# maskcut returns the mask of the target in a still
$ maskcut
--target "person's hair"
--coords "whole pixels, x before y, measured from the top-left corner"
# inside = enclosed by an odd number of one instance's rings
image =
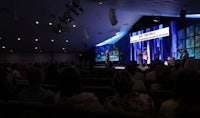
[[[151,65],[151,68],[152,70],[156,68],[157,66],[162,64],[162,61],[157,59],[155,60],[153,60],[150,65]]]
[[[198,66],[197,60],[196,62],[195,59],[187,59],[184,64],[184,68],[189,69],[198,70],[199,67]]]
[[[74,68],[65,68],[61,73],[61,74],[59,82],[59,86],[60,96],[63,97],[69,97],[75,94],[79,94],[82,90],[82,87],[80,77],[80,73]]]
[[[5,69],[2,67],[0,67],[0,80],[2,80],[6,78],[7,77],[7,73]]]
[[[186,50],[184,47],[183,52],[187,52],[187,48]]]
[[[159,85],[161,85],[161,89],[172,89],[173,86],[172,73],[169,67],[163,64],[159,64],[161,65],[156,66],[155,71],[156,80]]]
[[[8,74],[4,68],[0,67],[0,88],[3,89],[5,88],[7,84],[4,84],[8,82],[7,76]],[[0,91],[1,91],[1,90],[0,89]]]
[[[200,85],[199,87],[200,83],[200,74],[196,71],[189,69],[182,69],[178,71],[178,74],[175,80],[174,85],[174,97],[177,98],[181,98],[186,99],[184,98],[188,99],[189,98],[200,97]]]
[[[135,61],[132,61],[128,62],[129,63],[125,66],[125,70],[126,70],[131,73],[132,76],[134,76],[136,69],[136,67],[137,63]]]
[[[38,85],[42,83],[42,72],[39,68],[35,67],[32,67],[28,69],[27,74],[27,78],[31,86],[32,85]]]
[[[179,101],[179,103],[174,112],[174,116],[177,118],[179,117],[183,118],[194,117],[200,117],[200,112],[199,108],[200,104],[199,98],[200,100],[200,77],[199,79],[200,74],[197,71],[189,69],[183,69],[178,72],[178,75],[175,82],[174,93],[174,99],[178,99]]]
[[[119,95],[123,95],[131,93],[133,85],[134,84],[132,80],[132,75],[126,70],[118,70],[120,71],[116,71],[113,77],[113,82],[112,80],[113,87]]]

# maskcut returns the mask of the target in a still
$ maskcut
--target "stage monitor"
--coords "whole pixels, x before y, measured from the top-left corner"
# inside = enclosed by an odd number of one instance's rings
[[[186,27],[186,37],[190,37],[195,35],[194,34],[195,29],[194,31],[195,25],[191,25],[191,26]]]
[[[119,61],[119,50],[117,45],[113,44],[107,44],[109,45],[100,46],[96,46],[95,53],[95,62],[104,62],[105,60],[105,54],[106,50],[109,50],[110,60],[111,61]]]
[[[195,34],[198,35],[200,34],[200,24],[196,24],[195,30]]]
[[[183,30],[179,30],[178,33],[178,39],[184,39],[185,37],[185,29],[181,29]]]
[[[195,41],[194,37],[187,37],[186,40],[186,48],[190,48],[194,47],[194,41]]]
[[[195,48],[195,59],[200,59],[200,48]]]
[[[189,57],[195,57],[195,51],[197,51],[193,48],[188,48],[186,49],[188,52]],[[178,49],[177,52],[177,56],[178,58],[176,59],[180,59],[181,53],[183,49]],[[197,57],[196,56],[196,58],[197,58]],[[199,57],[198,56],[198,58],[199,58]]]
[[[200,47],[200,35],[196,35],[198,36],[195,36],[195,47]]]
[[[185,44],[186,46],[185,41],[184,39],[181,39],[177,41],[177,45],[178,49],[182,49],[185,48]]]
[[[194,48],[191,48],[187,49],[189,57],[195,57],[195,49]]]

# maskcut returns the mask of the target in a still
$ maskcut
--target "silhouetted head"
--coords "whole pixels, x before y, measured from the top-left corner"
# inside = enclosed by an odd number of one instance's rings
[[[112,83],[114,88],[119,95],[125,95],[131,93],[132,91],[133,84],[134,84],[132,80],[132,75],[126,70],[122,70],[118,71],[114,74]]]
[[[200,85],[199,87],[200,83],[200,75],[197,71],[189,69],[183,69],[179,70],[178,74],[175,80],[174,89],[174,96],[177,98],[184,98],[182,99],[188,98],[186,99],[195,98],[199,98],[200,96]]]
[[[27,78],[30,84],[30,85],[35,86],[35,85],[39,85],[43,82],[42,77],[42,72],[39,68],[35,67],[32,67],[28,69],[27,74]]]
[[[80,77],[80,73],[74,68],[67,68],[63,70],[60,77],[59,86],[60,96],[63,97],[69,97],[75,94],[79,94],[82,90],[82,87]]]

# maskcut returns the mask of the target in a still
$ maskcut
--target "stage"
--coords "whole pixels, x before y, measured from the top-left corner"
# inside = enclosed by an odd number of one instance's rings
[[[111,68],[119,70],[124,69],[125,69],[125,66],[121,66],[115,65],[111,67]],[[104,69],[105,68],[106,69],[105,65],[97,65],[93,66],[93,68],[98,69]],[[149,69],[149,66],[138,66],[140,65],[136,66],[143,71],[146,71],[144,70]]]

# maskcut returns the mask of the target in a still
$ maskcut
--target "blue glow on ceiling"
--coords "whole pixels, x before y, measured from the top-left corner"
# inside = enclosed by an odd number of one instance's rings
[[[126,30],[122,31],[120,31],[119,35],[116,35],[96,45],[97,46],[101,46],[109,44],[114,44],[118,41],[125,35],[126,35],[128,31]],[[188,14],[187,13],[186,18],[200,18],[200,14]],[[163,15],[163,16],[168,17],[181,17],[178,15],[165,15],[167,14]]]
[[[189,14],[185,16],[187,17],[185,18],[200,18],[200,14]]]
[[[120,31],[120,33],[119,34],[112,37],[96,45],[97,46],[101,46],[109,44],[114,44],[118,41],[125,35],[126,35],[128,31],[124,30],[125,31]]]
[[[200,14],[188,14],[184,17],[189,18],[200,18]],[[180,15],[163,15],[166,17],[180,17]]]

